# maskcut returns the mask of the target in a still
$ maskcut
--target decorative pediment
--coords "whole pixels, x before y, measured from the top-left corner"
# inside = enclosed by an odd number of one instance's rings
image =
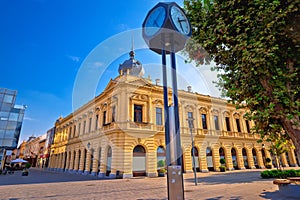
[[[230,117],[230,112],[225,110],[223,113],[223,116],[228,117]]]
[[[201,106],[199,109],[200,113],[207,114],[208,113],[208,109],[205,107]]]
[[[219,114],[219,110],[214,108],[211,110],[211,111],[213,115],[218,115]]]
[[[156,99],[152,101],[153,104],[160,105],[158,104],[163,105],[163,100],[159,99]]]
[[[234,118],[240,118],[240,114],[237,112],[236,112],[233,114]]]
[[[147,79],[142,78],[138,78],[138,79],[129,80],[128,83],[138,87],[146,86],[147,87],[153,87],[153,84],[146,80]]]
[[[134,94],[129,98],[132,100],[138,100],[147,101],[149,98],[149,96],[145,94]]]
[[[192,105],[187,105],[184,107],[186,110],[186,111],[190,112],[194,110],[196,108]]]

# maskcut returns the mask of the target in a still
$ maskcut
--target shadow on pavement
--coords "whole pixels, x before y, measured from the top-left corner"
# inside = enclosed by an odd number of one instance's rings
[[[95,176],[85,175],[75,174],[54,172],[38,169],[32,168],[28,170],[30,171],[28,176],[22,176],[22,171],[16,171],[12,174],[0,175],[0,186],[5,185],[9,185],[28,184],[51,183],[58,182],[65,182],[84,181],[97,180],[101,179]]]
[[[231,173],[222,172],[210,175],[211,176],[203,177],[197,177],[198,183],[201,183],[205,185],[224,184],[229,184],[244,183],[248,183],[260,181],[270,181],[270,179],[262,179],[260,176],[260,172],[256,171],[250,171],[248,172],[243,171],[239,172]],[[188,182],[194,182],[194,178],[186,178],[185,181]]]
[[[260,197],[267,199],[282,200],[297,200],[298,198],[285,197],[285,196],[280,195],[279,191],[278,190],[274,192],[263,192],[261,195],[260,193]]]
[[[222,196],[216,196],[218,197],[214,197],[206,199],[204,200],[217,200],[224,199],[224,197]],[[233,196],[235,197],[230,197],[229,200],[240,200],[243,198],[239,196]]]

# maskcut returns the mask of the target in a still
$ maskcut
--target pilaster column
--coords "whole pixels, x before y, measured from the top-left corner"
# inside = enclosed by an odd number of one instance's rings
[[[91,174],[95,176],[97,175],[98,171],[99,156],[99,148],[98,148],[94,151],[93,156],[92,170]]]
[[[289,167],[289,165],[286,158],[286,153],[281,154],[280,156],[282,163],[283,167]]]
[[[193,172],[193,168],[192,159],[190,147],[188,148],[186,148],[184,152],[183,151],[185,160],[185,166],[184,164],[185,168],[185,172],[187,173],[191,173]]]
[[[156,177],[158,175],[157,172],[157,153],[155,147],[154,149],[154,144],[152,143],[153,144],[149,146],[148,151],[146,158],[146,175],[149,177]],[[124,156],[123,155],[121,162],[125,162]],[[124,154],[124,150],[122,150],[122,155]]]
[[[293,149],[288,152],[289,154],[290,161],[291,163],[291,167],[298,167],[298,166],[295,154]]]
[[[62,153],[61,166],[61,171],[64,171],[66,166],[65,165],[66,153],[64,152]]]
[[[238,167],[238,168],[243,170],[244,169],[245,169],[244,161],[242,153],[242,149],[240,148],[236,148],[236,152],[237,150],[236,154],[238,154],[236,156]]]
[[[84,168],[85,166],[84,165],[85,155],[86,157],[85,152],[85,148],[81,148],[81,154],[79,164],[79,168],[78,173],[83,173],[84,172]]]
[[[127,146],[124,146],[124,165],[123,178],[131,178],[133,176],[132,169],[133,155],[131,147]]]
[[[250,149],[246,149],[248,150],[247,153],[247,157],[250,170],[251,169],[255,169],[256,168],[254,162],[253,153],[252,155],[252,150]]]
[[[91,162],[91,151],[89,150],[87,150],[86,156],[86,160],[84,173],[86,174],[90,174]]]
[[[213,162],[214,170],[216,171],[220,171],[219,166],[220,168],[220,158],[219,151],[219,147],[215,147],[213,148],[212,149]],[[226,164],[228,161],[226,160]],[[226,158],[226,157],[225,155],[225,160]],[[227,167],[227,164],[226,165]]]
[[[65,171],[67,172],[69,168],[70,162],[70,156],[71,152],[69,151],[67,151],[66,154],[67,154],[66,158],[66,162]]]
[[[104,177],[106,173],[107,165],[106,167],[107,163],[107,148],[106,150],[103,146],[101,149],[100,165],[100,171],[98,175],[100,177]]]
[[[205,147],[201,147],[203,148],[198,152],[200,156],[199,159],[200,160],[199,167],[201,172],[208,172],[207,162],[206,157],[206,146],[203,146]]]
[[[56,154],[56,158],[55,161],[56,159],[55,164],[55,168],[58,169],[59,167],[60,162],[59,164],[60,156],[60,154]]]
[[[77,172],[79,168],[79,149],[77,149],[76,152],[75,158],[75,162],[73,172]]]
[[[262,156],[262,154],[261,150],[258,150],[256,151],[257,155],[257,160],[259,168],[265,169],[263,168],[265,168]]]
[[[68,169],[69,172],[73,171],[74,167],[74,150],[71,150],[70,153],[69,165],[68,167],[69,171]]]
[[[229,149],[226,147],[224,147],[225,155],[226,165],[229,170],[234,170],[234,168],[232,158],[231,151],[231,147],[229,147]]]

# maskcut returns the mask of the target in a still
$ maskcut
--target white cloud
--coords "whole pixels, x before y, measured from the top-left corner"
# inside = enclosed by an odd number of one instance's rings
[[[80,61],[80,57],[76,56],[73,56],[69,55],[68,58],[75,62],[79,62]]]
[[[130,30],[130,27],[126,24],[122,23],[117,25],[117,30],[121,31],[125,31]]]
[[[31,121],[33,121],[36,120],[30,117],[24,116],[24,120]]]

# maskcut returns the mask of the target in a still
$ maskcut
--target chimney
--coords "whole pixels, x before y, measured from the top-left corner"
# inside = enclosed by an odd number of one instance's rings
[[[156,85],[159,85],[160,83],[160,79],[155,79]]]
[[[192,87],[191,86],[187,86],[188,92],[192,92]]]

